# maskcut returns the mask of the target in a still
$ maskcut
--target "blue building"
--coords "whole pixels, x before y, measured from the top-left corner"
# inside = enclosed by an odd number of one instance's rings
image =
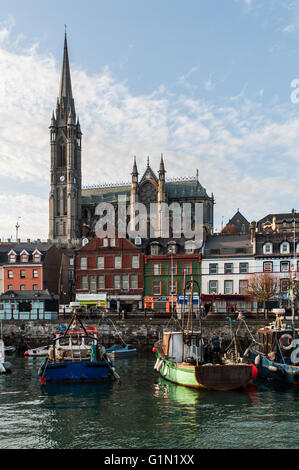
[[[0,320],[49,320],[58,318],[59,296],[51,293],[47,290],[39,291],[25,291],[8,291],[0,296]]]

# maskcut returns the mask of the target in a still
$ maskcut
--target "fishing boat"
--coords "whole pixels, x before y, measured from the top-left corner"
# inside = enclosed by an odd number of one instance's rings
[[[118,358],[131,356],[135,354],[137,350],[132,345],[128,344],[122,345],[118,344],[114,344],[114,345],[108,348],[106,348],[106,352],[109,357],[114,358]]]
[[[5,360],[5,347],[4,342],[1,338],[0,341],[0,374],[4,374],[11,371],[11,367],[12,367],[11,363]]]
[[[236,358],[235,361],[225,356],[221,352],[221,342],[216,338],[208,342],[204,342],[204,338],[202,332],[202,321],[197,329],[193,327],[193,320],[192,301],[189,304],[188,318],[186,328],[184,325],[184,314],[181,320],[175,319],[175,327],[164,331],[161,339],[154,344],[153,352],[156,354],[156,362],[154,368],[165,379],[178,384],[194,388],[219,391],[227,391],[237,389],[246,386],[251,379],[256,375],[256,369],[253,365],[245,364]],[[193,283],[196,281],[187,281],[186,288],[191,288],[190,300],[193,298]]]
[[[48,355],[42,364],[39,370],[39,379],[41,384],[60,383],[90,383],[88,382],[101,383],[107,382],[112,378],[118,379],[119,377],[106,353],[105,348],[98,342],[98,331],[96,327],[85,327],[75,311],[68,327],[62,331],[56,331],[54,340],[48,351]]]
[[[276,315],[275,321],[257,331],[257,340],[252,343],[248,349],[247,353],[258,369],[259,375],[265,378],[283,383],[294,387],[299,388],[299,343],[298,332],[293,325],[288,325],[283,323],[283,317]]]

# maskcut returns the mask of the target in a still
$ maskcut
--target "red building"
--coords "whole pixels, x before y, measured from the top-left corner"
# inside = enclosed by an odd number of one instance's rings
[[[0,279],[1,283],[0,288],[1,293],[9,291],[38,291],[49,290],[50,293],[60,294],[69,288],[65,286],[63,273],[64,269],[65,258],[61,252],[55,245],[45,243],[43,244],[22,244],[0,245],[0,268],[1,274]]]
[[[143,269],[144,261],[141,249],[125,238],[106,239],[101,239],[96,237],[85,246],[77,250],[75,263],[76,273],[76,298],[81,304],[87,308],[96,307],[102,305],[111,309],[131,311],[142,307],[144,286]]]

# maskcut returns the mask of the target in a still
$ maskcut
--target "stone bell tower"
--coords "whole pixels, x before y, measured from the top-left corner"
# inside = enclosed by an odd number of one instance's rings
[[[59,96],[57,100],[56,113],[53,111],[50,128],[51,164],[51,174],[49,208],[49,240],[58,241],[68,245],[74,244],[81,236],[81,142],[82,136],[79,121],[76,117],[76,113],[72,91],[70,70],[68,52],[67,37],[65,33],[63,64],[62,69]]]

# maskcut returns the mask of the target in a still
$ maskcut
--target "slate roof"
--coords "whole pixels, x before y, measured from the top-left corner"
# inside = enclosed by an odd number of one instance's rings
[[[10,300],[12,299],[20,301],[24,300],[32,300],[36,299],[43,300],[58,300],[59,296],[51,293],[49,290],[45,290],[39,291],[31,290],[15,291],[11,290],[4,293],[0,296],[1,301],[6,300]]]
[[[35,250],[38,250],[42,255],[42,261],[46,253],[53,245],[54,244],[35,244],[37,245],[31,244],[25,244],[27,243],[17,245],[12,243],[13,244],[10,244],[0,245],[0,265],[3,265],[8,263],[8,253],[13,250],[17,255],[18,257],[22,251],[26,250],[29,254],[31,256]],[[21,263],[20,259],[17,259],[17,263]],[[32,260],[32,259],[29,259],[29,263],[33,261]],[[28,264],[28,263],[23,263],[25,264],[23,265]]]
[[[256,256],[266,258],[281,257],[285,257],[289,258],[293,256],[294,252],[294,239],[292,233],[281,232],[277,233],[256,233]],[[288,241],[290,245],[290,253],[280,253],[280,246],[283,241]],[[263,247],[266,242],[271,242],[273,250],[271,254],[263,254]],[[298,238],[296,240],[295,246],[297,246]]]
[[[203,251],[203,258],[213,258],[238,256],[248,256],[253,255],[253,246],[251,242],[251,235],[217,235],[209,237],[204,246]]]

